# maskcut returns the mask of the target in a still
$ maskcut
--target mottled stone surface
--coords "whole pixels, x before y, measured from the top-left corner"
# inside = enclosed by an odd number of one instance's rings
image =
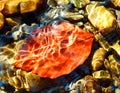
[[[78,19],[78,21],[83,19],[85,17],[79,13],[75,13],[64,11],[63,13],[62,11],[61,17],[68,19],[73,19],[71,20],[77,21]]]
[[[3,12],[6,16],[7,15],[17,13],[24,13],[31,12],[37,10],[37,8],[41,6],[44,2],[44,0],[16,0],[18,1],[14,0],[10,0],[8,1],[7,1],[4,7]]]
[[[106,55],[107,51],[105,49],[101,48],[98,49],[94,52],[91,64],[93,72],[94,71],[99,70],[102,66],[104,63],[104,62]]]
[[[110,79],[111,78],[109,72],[106,70],[99,70],[101,71],[96,71],[92,73],[93,77],[99,79]]]
[[[67,5],[70,1],[71,0],[47,0],[47,4],[51,7],[59,6],[63,6]]]
[[[4,17],[2,13],[0,13],[0,28],[1,30],[4,25]]]
[[[111,2],[112,3],[113,3],[115,7],[119,7],[120,9],[120,0],[110,0]]]
[[[88,14],[88,18],[93,25],[99,29],[108,29],[106,30],[114,29],[114,28],[116,25],[117,24],[115,16],[108,11],[104,6],[99,6],[98,3],[94,2],[96,3],[93,3],[89,5],[86,6],[86,10]]]
[[[85,76],[84,78],[77,81],[70,86],[71,91],[69,92],[72,93],[82,93],[86,92],[93,93],[101,93],[102,91],[102,89],[98,83],[98,80],[94,78],[93,77],[88,75],[89,76]]]
[[[71,3],[74,4],[75,7],[78,8],[82,8],[86,6],[90,1],[91,0],[71,0]]]

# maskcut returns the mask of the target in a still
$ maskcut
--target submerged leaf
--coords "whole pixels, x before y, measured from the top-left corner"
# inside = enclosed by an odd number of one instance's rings
[[[37,74],[41,77],[56,78],[62,75],[67,74],[68,74],[80,65],[83,64],[89,55],[91,50],[93,38],[93,35],[85,31],[74,25],[67,22],[62,22],[59,24],[52,24],[52,26],[46,26],[42,29],[37,29],[31,34],[29,39],[28,40],[22,47],[19,52],[17,58],[16,56],[16,61],[13,65],[18,68],[21,68],[22,70],[31,71],[36,74]]]

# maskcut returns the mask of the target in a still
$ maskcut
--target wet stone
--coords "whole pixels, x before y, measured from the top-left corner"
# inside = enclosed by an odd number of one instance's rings
[[[120,10],[115,10],[115,11],[117,18],[118,27],[120,28]]]
[[[80,27],[84,25],[83,22],[77,22],[76,25]]]
[[[4,17],[2,13],[0,13],[0,29],[2,29],[4,25]]]
[[[114,90],[115,92],[114,86],[110,85],[112,86],[106,87],[102,87],[102,92],[105,93],[114,93]],[[119,92],[118,91],[118,93],[119,93]]]
[[[120,60],[119,58],[118,58],[114,55],[110,55],[108,58],[110,63],[108,64],[110,64],[109,67],[110,71],[114,74],[120,75],[120,62],[119,64]]]
[[[20,3],[20,13],[24,13],[31,12],[37,10],[40,6],[44,6],[41,4],[44,4],[44,0],[24,0],[24,3],[23,1],[21,2]],[[38,8],[38,6],[39,6],[39,7]]]
[[[86,92],[95,93],[101,93],[102,91],[102,90],[99,84],[98,83],[97,79],[95,79],[91,76],[87,75],[89,76],[85,76],[84,78],[77,81],[70,86],[70,91],[71,89],[70,93],[82,93]]]
[[[51,22],[51,19],[55,19],[56,18],[60,15],[61,11],[61,8],[55,8],[51,9],[50,11],[47,11],[49,12],[44,15],[47,17],[48,21],[50,20]],[[45,19],[45,21],[46,21],[46,20]]]
[[[106,68],[110,73],[113,81],[114,86],[117,87],[120,85],[120,68],[119,70],[120,67],[119,58],[118,58],[114,55],[109,55],[108,57],[108,61],[104,61],[106,62],[104,64]]]
[[[115,16],[108,11],[104,6],[99,6],[97,2],[93,3],[91,3],[91,4],[86,6],[86,10],[88,14],[88,18],[91,23],[96,27],[99,29],[107,29],[108,32],[114,29],[115,28],[117,23],[116,20]]]
[[[120,9],[120,0],[110,0],[112,4],[116,7],[119,7]]]
[[[71,0],[70,2],[77,8],[82,8],[86,6],[90,1],[91,0]]]
[[[63,6],[67,5],[70,1],[71,0],[48,0],[47,3],[50,7]]]
[[[120,92],[120,88],[116,88],[115,91],[115,93],[119,93]]]
[[[120,80],[119,76],[112,75],[113,83],[115,87],[120,87]]]
[[[90,22],[86,22],[85,24],[84,22],[84,29],[89,32],[94,33],[96,32],[96,30],[92,25]]]
[[[53,81],[53,80],[41,78],[37,75],[30,72],[23,71],[19,69],[16,69],[15,71],[15,75],[11,77],[9,77],[8,83],[12,86],[17,90],[19,90],[23,89],[27,91],[31,91],[33,93],[33,92],[37,92],[45,88],[48,88],[55,84]]]
[[[120,57],[120,42],[119,44],[120,40],[117,40],[111,47],[115,50],[119,57]]]
[[[78,13],[66,12],[67,11],[61,13],[61,17],[68,19],[73,19],[71,20],[77,21],[81,20],[85,17],[84,16]]]
[[[69,0],[55,0],[58,5],[63,5],[61,6],[66,5],[71,1]]]
[[[26,13],[31,12],[37,10],[38,6],[39,4],[39,6],[43,4],[44,4],[44,0],[30,0],[32,1],[26,0],[16,0],[18,1],[14,0],[10,0],[8,1],[7,1],[4,8],[2,12],[4,13],[2,14],[8,15],[18,13]]]
[[[15,26],[20,24],[18,23],[11,18],[5,18],[7,24],[11,26]]]
[[[100,69],[104,63],[107,51],[105,49],[101,48],[98,49],[94,52],[91,64],[93,72],[94,71],[96,71]]]
[[[98,43],[99,41],[100,46],[107,51],[111,51],[109,50],[111,49],[109,43],[106,41],[104,36],[100,33],[99,33],[95,35],[95,38]]]
[[[99,79],[110,79],[111,78],[109,72],[105,70],[98,70],[100,71],[96,71],[92,73],[93,77]]]

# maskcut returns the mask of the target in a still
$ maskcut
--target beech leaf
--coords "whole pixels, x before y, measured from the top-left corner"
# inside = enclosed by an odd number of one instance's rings
[[[77,26],[74,25],[68,22],[62,22],[58,24],[53,24],[50,26],[44,26],[43,29],[41,29],[39,28],[34,31],[33,32],[30,36],[30,37],[22,47],[19,51],[19,52],[16,58],[16,62],[13,65],[16,67],[26,71],[31,71],[36,74],[42,77],[52,78],[53,79],[63,75],[68,74],[71,72],[80,65],[83,64],[88,57],[91,51],[92,43],[93,39],[93,35],[92,34],[85,31]]]

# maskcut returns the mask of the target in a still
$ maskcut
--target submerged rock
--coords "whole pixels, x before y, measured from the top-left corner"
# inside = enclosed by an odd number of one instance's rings
[[[120,0],[110,0],[111,2],[112,3],[113,3],[115,7],[119,7],[120,9]]]
[[[54,84],[48,79],[41,79],[38,75],[32,74],[34,73],[24,71],[17,69],[16,70],[15,75],[13,77],[9,77],[8,83],[12,86],[16,88],[17,90],[24,89],[27,91],[36,92],[42,90],[42,89],[50,87],[50,86]]]
[[[71,3],[72,4],[77,8],[82,8],[86,6],[90,1],[91,0],[48,0],[47,3],[49,6],[53,8],[53,7],[60,6],[65,6]]]
[[[47,0],[47,4],[51,7],[62,6],[68,5],[67,4],[71,1],[69,0]]]
[[[37,10],[38,7],[42,6],[42,3],[43,5],[45,1],[43,0],[8,0],[6,3],[2,12],[6,15],[17,13],[24,13],[31,12]]]
[[[120,63],[120,58],[116,57],[118,56],[113,55],[109,55],[108,57],[108,61],[106,61],[105,60],[104,65],[109,72],[110,72],[113,82],[113,83],[115,87],[119,87],[120,83],[120,65],[119,61]]]
[[[120,10],[115,10],[115,11],[117,18],[118,27],[120,28]]]
[[[119,40],[116,42],[111,46],[116,52],[119,56],[120,58],[120,40]]]
[[[107,51],[105,49],[101,48],[100,48],[98,49],[94,52],[94,53],[91,64],[93,70],[95,71],[100,69],[104,63],[104,62],[106,55]]]
[[[74,83],[70,85],[70,91],[71,89],[70,93],[88,93],[86,92],[91,93],[101,93],[102,92],[102,88],[101,87],[98,83],[98,80],[94,78],[93,77],[88,75],[89,76],[86,76],[82,79],[81,79]]]
[[[20,24],[11,18],[5,18],[7,24],[11,26],[15,26]]]
[[[111,85],[107,87],[102,87],[102,93],[118,93],[120,92],[115,92],[115,90],[114,86]]]
[[[95,39],[96,39],[98,43],[99,41],[99,43],[103,49],[106,49],[104,50],[108,51],[110,50],[110,46],[108,42],[106,41],[104,36],[100,33],[99,33],[95,35]]]
[[[107,67],[110,71],[112,74],[119,75],[120,77],[120,65],[119,61],[120,63],[120,58],[118,58],[114,55],[109,55],[108,60],[109,58],[109,66]]]
[[[86,6],[86,10],[88,14],[88,18],[89,20],[94,26],[95,27],[99,29],[106,29],[107,31],[108,32],[112,30],[116,27],[117,23],[115,16],[111,13],[103,6],[99,6],[97,2],[93,2],[95,3],[91,3],[91,4]]]
[[[70,1],[71,0],[54,0],[58,5],[62,5],[63,6],[67,5]]]
[[[64,11],[61,13],[61,17],[65,18],[70,20],[71,19],[75,21],[78,21],[83,19],[85,17],[79,13],[75,12],[77,13],[75,13]]]
[[[77,8],[82,8],[86,6],[90,1],[91,0],[71,0],[70,2]]]
[[[2,13],[0,13],[0,28],[1,30],[4,25],[4,17]]]
[[[99,79],[111,79],[109,72],[106,70],[99,70],[101,71],[96,71],[92,73],[93,77]]]
[[[84,28],[87,32],[88,31],[92,33],[95,33],[96,31],[96,30],[93,25],[89,22],[87,22],[84,24]]]

